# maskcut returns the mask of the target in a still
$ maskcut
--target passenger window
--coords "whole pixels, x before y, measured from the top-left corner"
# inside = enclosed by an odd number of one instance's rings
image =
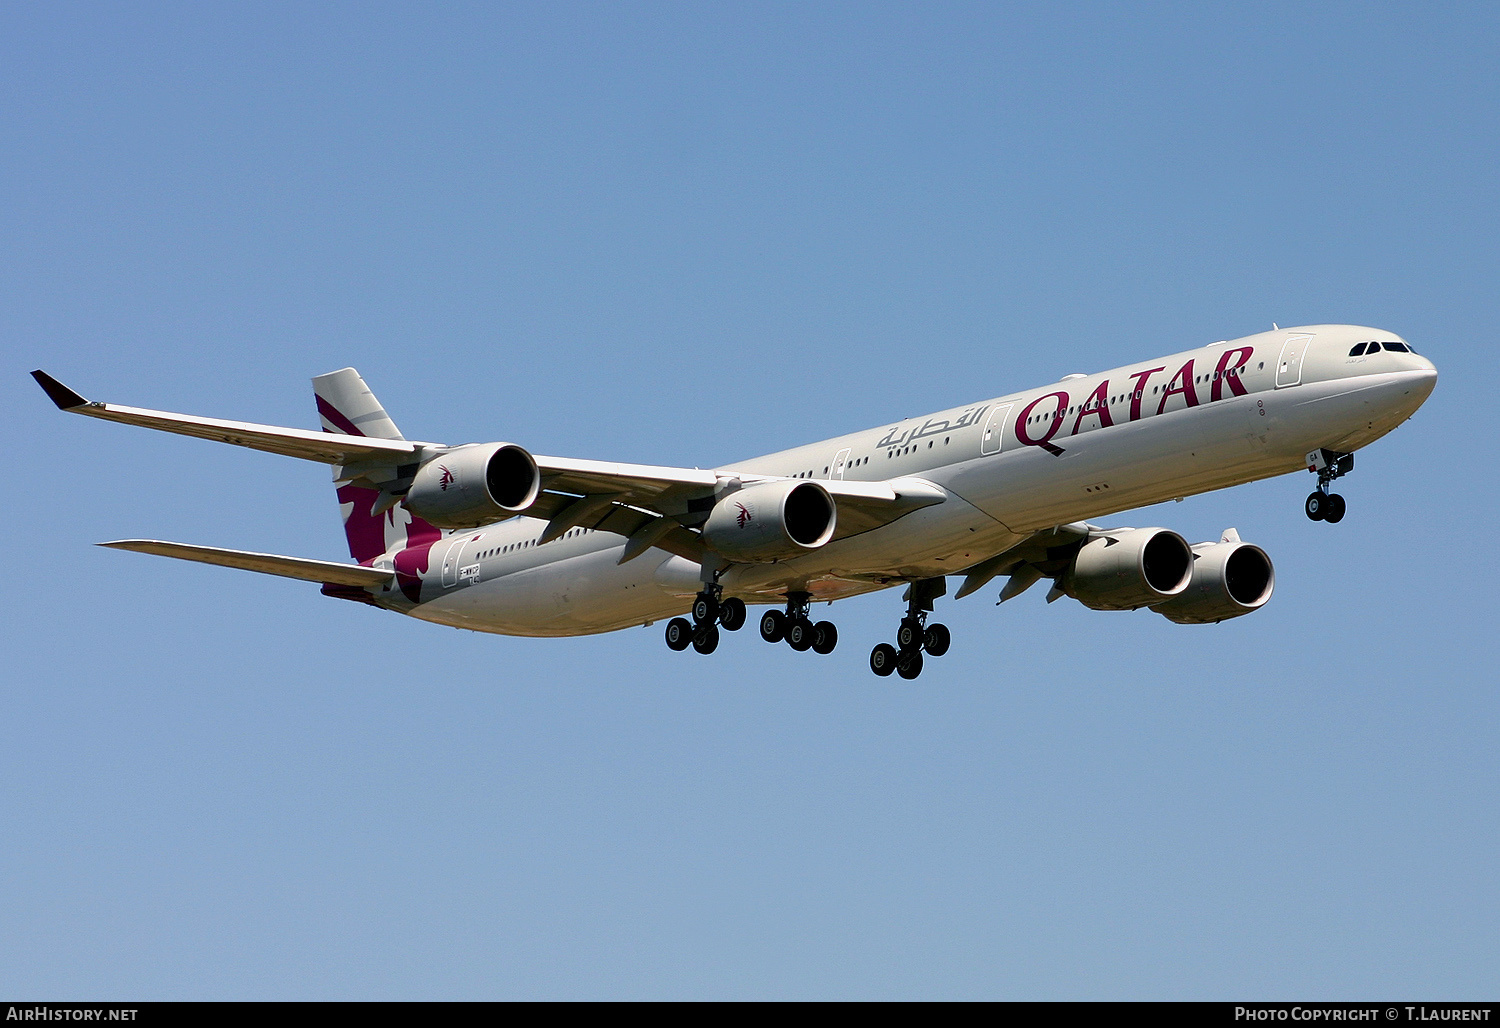
[[[1349,355],[1351,357],[1355,357],[1363,355],[1366,350],[1367,344],[1362,342],[1362,343],[1357,344],[1350,350]]]

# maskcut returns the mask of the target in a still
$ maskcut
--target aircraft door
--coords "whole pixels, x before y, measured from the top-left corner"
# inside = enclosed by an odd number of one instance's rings
[[[830,472],[830,480],[843,480],[845,469],[848,463],[851,451],[851,448],[843,448],[835,455]]]
[[[983,428],[980,445],[980,451],[983,456],[1001,452],[1005,422],[1014,404],[1004,404],[996,407],[990,414]]]
[[[1287,337],[1278,360],[1275,382],[1275,388],[1294,386],[1300,383],[1301,368],[1304,356],[1313,339],[1312,335],[1296,335]]]
[[[468,537],[464,536],[453,540],[447,547],[442,563],[442,586],[450,589],[458,584],[459,568],[461,552]]]

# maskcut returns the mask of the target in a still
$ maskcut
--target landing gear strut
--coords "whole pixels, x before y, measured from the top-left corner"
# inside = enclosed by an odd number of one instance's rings
[[[713,653],[719,643],[719,627],[727,631],[737,631],[745,624],[747,614],[744,602],[736,597],[721,599],[722,587],[716,583],[706,584],[704,590],[697,595],[692,606],[692,622],[680,617],[672,619],[666,627],[666,644],[674,651],[684,650],[690,645],[701,654]]]
[[[1332,482],[1352,471],[1354,464],[1354,455],[1350,453],[1343,454],[1326,449],[1311,451],[1307,457],[1309,469],[1318,472],[1318,488],[1307,497],[1304,506],[1305,514],[1310,520],[1337,523],[1343,519],[1346,509],[1345,499],[1340,495],[1329,491]]]
[[[811,596],[804,592],[789,592],[786,613],[773,609],[767,611],[760,620],[760,634],[765,641],[773,643],[785,640],[791,648],[800,652],[811,649],[820,654],[832,653],[837,644],[837,628],[829,621],[813,623],[810,617]]]
[[[927,620],[936,598],[946,594],[945,579],[940,577],[912,582],[905,593],[908,609],[898,628],[896,647],[883,642],[871,651],[870,668],[877,676],[885,677],[894,672],[909,680],[919,677],[923,666],[923,652],[935,657],[945,655],[951,644],[951,635],[946,626],[938,623],[928,625]]]

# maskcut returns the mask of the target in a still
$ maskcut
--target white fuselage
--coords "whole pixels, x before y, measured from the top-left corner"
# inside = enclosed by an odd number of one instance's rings
[[[795,559],[776,563],[733,565],[719,578],[725,593],[752,603],[780,603],[788,591],[806,592],[815,600],[838,599],[912,580],[958,573],[1044,529],[1303,469],[1307,452],[1320,448],[1352,453],[1409,419],[1434,388],[1437,371],[1423,356],[1383,350],[1365,358],[1348,356],[1356,342],[1403,339],[1389,332],[1353,326],[1314,326],[1265,333],[1024,391],[725,466],[716,472],[873,482],[916,477],[942,488],[947,499],[868,532],[841,538]],[[640,625],[683,613],[700,587],[699,565],[656,549],[620,565],[625,539],[611,533],[578,529],[539,545],[545,522],[521,517],[478,529],[450,533],[433,546],[418,605],[382,595],[381,603],[425,620],[482,631],[529,636],[569,636]]]

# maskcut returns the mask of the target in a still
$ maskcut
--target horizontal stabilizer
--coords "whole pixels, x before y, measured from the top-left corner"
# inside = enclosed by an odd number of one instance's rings
[[[164,556],[314,582],[361,587],[377,587],[390,581],[393,573],[372,568],[335,562],[155,540],[120,540],[97,544],[105,547]]]
[[[233,444],[263,451],[336,465],[360,464],[378,460],[395,465],[417,460],[417,454],[428,444],[280,427],[209,418],[89,401],[39,369],[32,375],[60,409],[96,418]]]

